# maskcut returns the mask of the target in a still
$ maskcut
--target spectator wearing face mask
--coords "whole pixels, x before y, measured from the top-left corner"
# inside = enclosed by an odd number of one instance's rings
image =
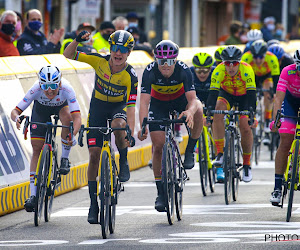
[[[126,17],[128,21],[128,28],[134,27],[138,29],[139,34],[140,38],[139,39],[140,43],[143,43],[148,41],[147,37],[143,30],[139,27],[138,23],[139,23],[138,15],[134,12],[129,12]]]
[[[17,47],[21,55],[35,55],[55,53],[59,53],[61,45],[60,40],[63,36],[64,32],[64,28],[56,29],[50,35],[48,41],[45,36],[40,30],[43,24],[43,19],[40,11],[36,9],[32,9],[27,12],[26,19],[26,26],[24,31],[18,40]]]
[[[83,41],[78,44],[77,51],[86,53],[93,53],[97,52],[95,48],[92,46],[93,42],[92,39],[88,39],[90,40],[84,41]],[[91,23],[83,22],[85,23],[81,23],[77,28],[76,32],[76,36],[80,34],[80,32],[84,31],[85,30],[91,33],[95,30],[95,27],[90,24]],[[60,52],[62,55],[65,49],[74,39],[72,38],[68,38],[63,40]],[[91,36],[89,37],[91,38]]]
[[[116,30],[125,30],[128,26],[128,21],[125,17],[121,16],[119,16],[115,18],[112,22],[115,27]]]
[[[9,56],[18,56],[20,55],[16,47],[14,46],[13,41],[14,40],[13,36],[17,22],[17,16],[15,12],[9,10],[4,12],[3,13],[0,18],[0,57]]]
[[[109,53],[110,51],[110,45],[108,41],[108,39],[113,32],[115,32],[115,26],[111,23],[113,22],[105,21],[100,24],[100,26],[99,31],[93,36],[94,44],[93,42],[93,47],[96,49],[98,53]]]
[[[263,38],[267,43],[270,40],[274,39],[273,32],[274,34],[275,26],[275,18],[271,16],[272,17],[266,17],[264,20],[264,25],[261,29],[261,31],[263,34]]]
[[[281,23],[277,23],[276,25],[275,34],[273,35],[274,39],[276,39],[280,41],[284,41],[283,34],[284,28],[282,24]]]

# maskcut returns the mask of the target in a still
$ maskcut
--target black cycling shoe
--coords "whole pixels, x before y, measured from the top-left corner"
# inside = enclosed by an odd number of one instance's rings
[[[127,159],[125,162],[120,162],[120,166],[119,179],[120,182],[127,182],[130,178],[130,172],[129,167]]]
[[[194,166],[194,153],[192,152],[186,152],[185,155],[185,157],[183,165],[185,169],[192,169]]]
[[[69,159],[65,158],[61,158],[61,162],[60,169],[59,171],[61,175],[67,175],[70,171],[70,166]]]
[[[166,208],[165,204],[164,195],[161,194],[157,196],[155,203],[155,209],[159,212],[166,212]]]
[[[27,212],[33,212],[36,204],[36,196],[32,195],[33,196],[29,196],[31,197],[27,199],[24,204],[24,207]]]
[[[88,219],[87,219],[90,224],[99,224],[98,219],[99,209],[98,205],[94,205],[96,206],[92,206],[89,208]]]

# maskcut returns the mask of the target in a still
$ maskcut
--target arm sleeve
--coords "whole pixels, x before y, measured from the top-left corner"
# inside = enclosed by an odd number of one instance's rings
[[[72,85],[66,84],[66,87],[64,88],[67,88],[65,92],[64,92],[69,106],[70,112],[71,114],[76,112],[79,113],[80,111],[80,107],[76,97],[76,94],[74,90],[71,86]]]
[[[210,90],[209,93],[207,100],[207,108],[210,107],[213,109],[215,109],[216,102],[219,94],[219,91],[217,90]]]
[[[151,89],[152,73],[153,67],[155,63],[156,62],[152,62],[146,67],[143,73],[141,87],[141,93],[151,94]]]
[[[132,67],[131,70],[131,87],[129,96],[127,102],[127,107],[135,107],[136,103],[137,93],[138,79],[135,71]]]
[[[37,97],[40,93],[38,89],[39,89],[39,85],[38,84],[34,84],[28,91],[24,97],[18,104],[16,107],[16,109],[20,110],[22,113],[32,102],[32,101],[37,99]]]
[[[279,75],[272,75],[273,83],[273,92],[275,93],[277,88],[277,84],[279,80]]]
[[[184,88],[185,92],[194,91],[195,91],[194,81],[193,80],[193,76],[191,71],[189,67],[185,66],[187,67],[183,72],[184,76],[183,80],[184,78],[183,85],[184,83]]]
[[[254,112],[256,111],[256,91],[254,90],[247,90],[248,107],[249,110],[251,106],[252,107]]]
[[[90,65],[96,70],[99,64],[99,60],[101,60],[101,58],[105,58],[100,55],[101,54],[96,53],[84,54],[86,53],[78,52],[78,50],[75,54],[73,59],[82,62],[84,62]]]

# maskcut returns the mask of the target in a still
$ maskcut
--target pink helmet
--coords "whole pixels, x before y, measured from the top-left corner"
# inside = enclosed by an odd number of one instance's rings
[[[154,50],[154,54],[155,58],[162,59],[173,59],[177,57],[179,52],[179,48],[177,44],[176,44],[170,40],[163,40],[157,44]]]

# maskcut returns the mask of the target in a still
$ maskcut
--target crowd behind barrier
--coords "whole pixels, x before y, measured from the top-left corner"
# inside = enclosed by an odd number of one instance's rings
[[[10,120],[10,113],[17,103],[21,100],[37,78],[37,73],[43,65],[54,64],[60,68],[65,78],[71,83],[76,92],[77,98],[80,104],[82,116],[82,123],[86,124],[88,114],[90,97],[94,86],[94,71],[90,65],[76,61],[66,59],[63,55],[57,54],[49,54],[45,55],[39,55],[15,57],[4,57],[0,58],[0,141],[1,145],[0,150],[0,216],[23,208],[24,201],[28,198],[30,193],[28,176],[31,153],[32,153],[30,139],[25,141],[23,137],[22,130],[17,130],[14,123]],[[87,178],[86,174],[88,162],[88,152],[87,147],[81,148],[77,146],[72,149],[70,157],[72,167],[70,173],[62,178],[61,186],[56,191],[56,196],[71,191],[87,185]],[[129,151],[128,158],[130,170],[134,170],[146,166],[151,158],[152,154],[151,144],[149,138],[146,142],[139,143],[137,138],[138,145]],[[133,51],[128,59],[128,63],[134,67],[138,76],[139,82],[139,92],[143,72],[147,64],[154,60],[145,52],[141,51]],[[191,66],[194,54],[203,51],[213,55],[218,46],[209,47],[181,48],[178,58]],[[300,40],[295,40],[288,43],[282,42],[281,43],[287,53],[293,54],[295,50],[299,48]],[[188,137],[185,135],[180,146],[181,153],[184,153]],[[139,128],[138,119],[138,112],[136,112],[136,121],[135,137]],[[29,108],[23,113],[26,115],[31,115],[31,108]],[[139,108],[139,94],[136,108]],[[60,141],[60,134],[58,133],[57,141]],[[240,45],[240,49],[244,50],[244,45]],[[116,156],[118,161],[118,153]]]

